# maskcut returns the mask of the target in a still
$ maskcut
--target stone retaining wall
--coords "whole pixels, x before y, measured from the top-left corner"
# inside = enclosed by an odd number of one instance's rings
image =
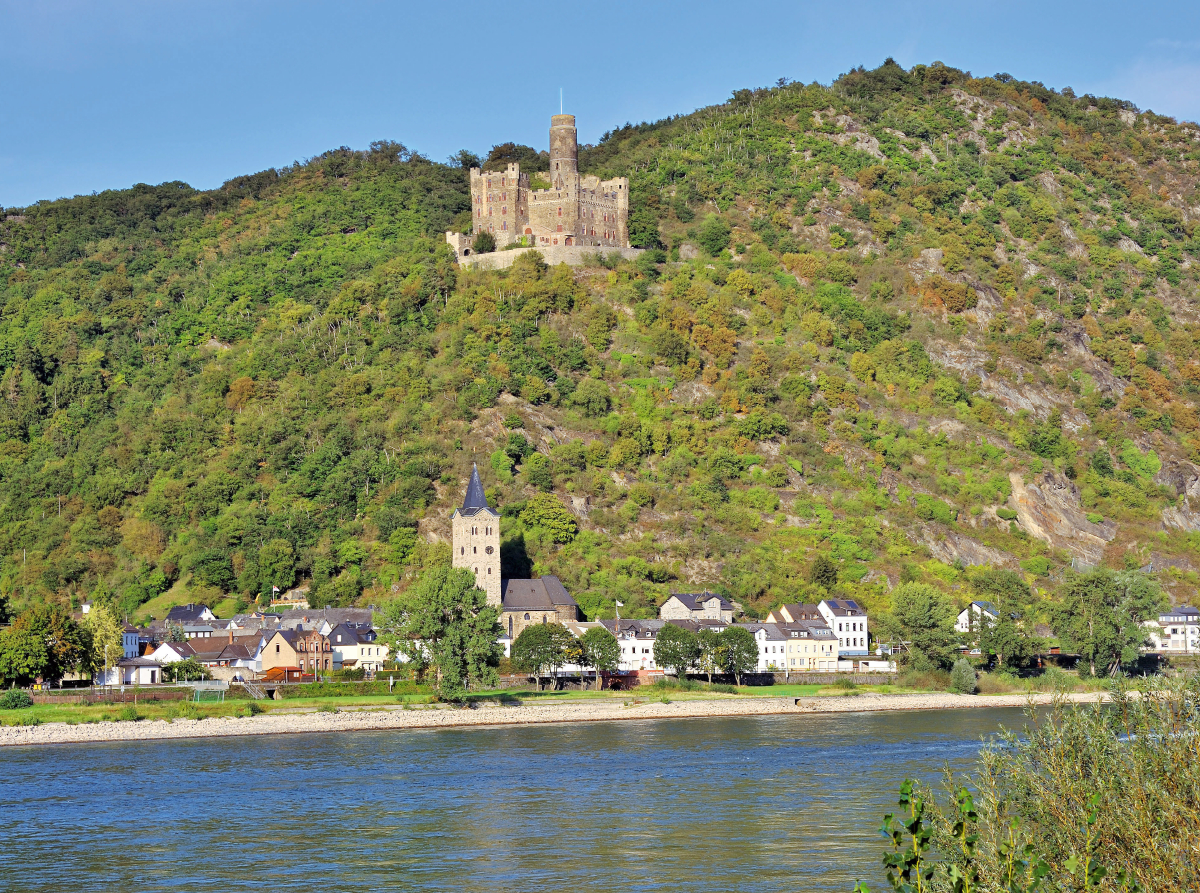
[[[126,686],[124,691],[117,689],[107,691],[84,689],[68,693],[30,692],[33,702],[37,704],[120,703],[179,700],[191,699],[193,690],[186,688],[153,688],[142,686]]]
[[[628,248],[601,248],[586,246],[559,246],[504,250],[481,254],[474,254],[458,258],[458,262],[461,266],[485,269],[507,269],[523,251],[535,250],[541,253],[546,263],[552,267],[562,262],[572,266],[582,266],[588,262],[584,259],[599,254],[607,257],[615,253],[626,259],[633,259],[642,253],[644,249]]]

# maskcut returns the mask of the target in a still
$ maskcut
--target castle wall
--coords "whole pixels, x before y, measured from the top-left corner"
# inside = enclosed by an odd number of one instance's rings
[[[578,146],[574,115],[554,115],[551,120],[550,139],[550,170],[546,175],[554,185],[549,189],[532,191],[528,174],[521,173],[519,164],[511,163],[502,171],[485,173],[476,167],[470,171],[474,234],[489,232],[500,249],[521,240],[540,249],[552,249],[556,247],[629,248],[628,220],[629,186],[627,177],[603,181],[594,176],[581,177],[578,172]],[[460,260],[469,256],[469,246],[449,232],[447,238]]]
[[[563,262],[571,266],[584,266],[587,257],[602,254],[606,256],[615,253],[626,259],[633,259],[642,253],[644,249],[585,246],[540,246],[536,249],[551,267]],[[476,255],[459,256],[458,262],[461,266],[496,270],[508,268],[525,249],[518,248]]]

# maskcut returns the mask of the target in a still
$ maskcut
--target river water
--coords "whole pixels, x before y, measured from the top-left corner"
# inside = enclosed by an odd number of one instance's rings
[[[860,876],[880,890],[881,816],[895,804],[895,790],[906,775],[936,779],[943,764],[968,769],[985,735],[1024,724],[1020,709],[966,710],[574,724],[553,726],[298,735],[5,749],[0,755],[0,889],[8,891],[381,891],[595,891],[599,893],[768,891],[847,892]]]

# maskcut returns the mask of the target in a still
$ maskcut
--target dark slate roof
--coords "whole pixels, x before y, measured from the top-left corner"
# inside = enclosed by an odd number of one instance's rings
[[[481,512],[486,512],[493,515],[497,514],[488,505],[485,492],[476,466],[473,465],[472,473],[467,488],[464,501],[459,511],[462,515],[473,516]]]
[[[821,616],[817,605],[812,603],[794,603],[783,605],[780,610],[786,610],[788,616],[792,618],[793,622],[800,622],[806,620],[813,620],[820,619]]]
[[[825,599],[822,603],[828,606],[835,616],[848,616],[865,615],[865,612],[857,604],[854,600],[832,599]]]
[[[374,612],[369,608],[338,608],[328,607],[319,609],[307,608],[290,609],[282,612],[280,623],[285,626],[294,626],[297,622],[307,627],[319,627],[322,621],[328,621],[332,626],[342,623],[371,624]]]
[[[678,599],[682,603],[690,610],[694,611],[703,610],[705,602],[713,598],[719,599],[720,603],[720,610],[725,610],[732,611],[733,608],[731,603],[719,594],[706,592],[702,593],[677,593],[673,592],[670,596]]]
[[[141,657],[135,658],[125,658],[118,661],[117,665],[121,667],[129,667],[160,668],[161,664],[156,661]]]
[[[535,579],[511,579],[503,582],[502,610],[550,610],[559,606],[578,607],[577,603],[570,595],[557,577],[550,575]]]
[[[622,620],[618,622],[614,620],[601,620],[600,622],[604,627],[617,636],[623,635],[636,638],[649,639],[656,638],[658,632],[669,622],[658,620]],[[673,621],[671,625],[682,625]]]
[[[332,645],[353,645],[358,644],[362,641],[370,641],[365,638],[367,631],[358,629],[355,625],[341,623],[331,629],[327,637]],[[343,637],[339,640],[339,636]]]
[[[977,600],[972,602],[973,605],[995,616],[998,616],[998,609],[993,602],[982,600]]]
[[[167,615],[166,620],[177,623],[195,622],[201,620],[201,615],[208,609],[207,605],[202,604],[195,604],[179,605],[171,608]]]

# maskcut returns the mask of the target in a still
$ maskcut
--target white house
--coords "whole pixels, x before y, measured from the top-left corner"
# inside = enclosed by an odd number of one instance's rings
[[[328,630],[325,634],[329,640],[334,657],[334,662],[347,669],[361,668],[370,673],[378,672],[388,658],[389,648],[377,640],[377,633],[372,627],[351,623],[339,623]]]
[[[117,685],[152,685],[161,682],[161,664],[149,658],[134,657],[121,659],[116,666],[96,674],[94,678],[94,684],[110,686]]]
[[[618,669],[622,671],[640,671],[661,669],[655,664],[654,649],[657,634],[667,622],[660,620],[602,620],[601,622],[617,639],[621,649]]]
[[[123,626],[122,633],[122,638],[123,656],[126,658],[132,658],[140,656],[140,635],[138,629],[127,623]]]
[[[776,623],[749,622],[736,625],[751,631],[758,645],[759,657],[756,671],[761,673],[786,671],[786,653],[787,637]]]
[[[956,629],[959,633],[968,634],[979,629],[981,624],[982,618],[986,617],[989,622],[995,622],[999,617],[997,607],[989,601],[973,601],[957,616]]]
[[[1151,639],[1151,649],[1166,654],[1189,654],[1200,653],[1200,611],[1191,606],[1184,606],[1160,615],[1157,621],[1148,621],[1144,623]]]
[[[820,602],[817,607],[822,617],[838,639],[839,653],[842,658],[865,656],[869,655],[869,644],[868,615],[854,600],[836,599],[827,599]]]

